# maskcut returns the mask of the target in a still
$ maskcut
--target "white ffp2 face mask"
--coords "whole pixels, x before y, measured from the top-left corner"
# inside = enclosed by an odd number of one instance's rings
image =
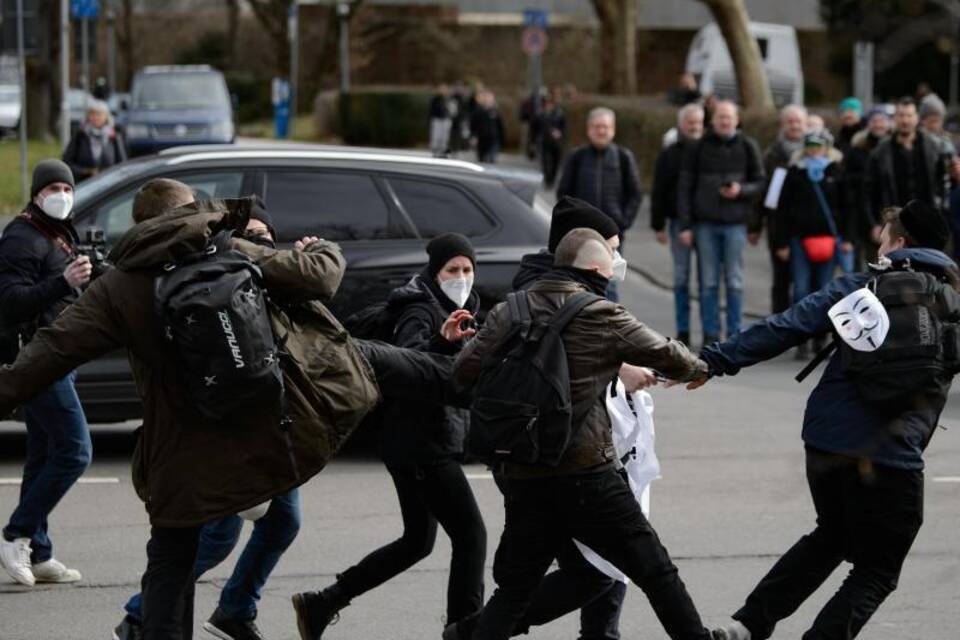
[[[73,204],[73,195],[65,192],[56,192],[45,197],[42,202],[41,207],[45,214],[56,220],[66,220],[69,216],[72,210]]]
[[[473,283],[473,277],[462,277],[445,280],[439,283],[441,289],[446,296],[461,309],[466,302],[472,289]]]
[[[869,288],[862,288],[850,294],[838,302],[828,311],[828,315],[838,333],[845,343],[855,350],[863,352],[874,352],[883,344],[890,327],[889,317],[881,302]]]
[[[612,266],[612,275],[611,280],[616,281],[624,281],[626,276],[627,268],[627,262],[617,250],[615,250],[613,255]]]

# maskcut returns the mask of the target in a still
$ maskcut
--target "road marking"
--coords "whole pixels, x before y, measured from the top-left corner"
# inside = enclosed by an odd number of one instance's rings
[[[485,473],[469,473],[465,474],[467,479],[484,480],[492,480],[493,478],[492,473],[487,472]]]
[[[941,483],[960,483],[960,476],[943,476],[941,477],[935,477],[931,480],[934,482]]]
[[[81,478],[76,482],[79,484],[119,484],[121,479],[114,477],[93,477],[91,478]],[[0,486],[7,485],[18,485],[22,484],[22,478],[0,478]]]

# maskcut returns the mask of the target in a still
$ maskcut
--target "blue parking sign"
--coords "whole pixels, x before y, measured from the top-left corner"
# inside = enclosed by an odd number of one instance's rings
[[[71,0],[71,14],[74,19],[97,19],[99,12],[99,0]]]
[[[533,27],[546,30],[548,26],[548,14],[546,10],[538,9],[525,9],[523,12],[523,23],[524,27]]]

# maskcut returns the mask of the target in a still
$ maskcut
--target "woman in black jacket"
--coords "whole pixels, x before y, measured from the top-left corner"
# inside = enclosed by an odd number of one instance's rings
[[[63,153],[63,161],[69,165],[78,183],[114,165],[126,161],[127,157],[124,141],[120,133],[116,131],[112,124],[109,109],[105,101],[93,100],[88,104],[85,122],[73,136]]]
[[[394,404],[386,409],[381,453],[397,490],[404,527],[402,537],[370,553],[356,565],[337,575],[337,583],[312,596],[310,631],[317,638],[350,600],[376,587],[428,556],[434,547],[438,521],[452,541],[452,554],[447,595],[446,623],[456,622],[482,609],[487,532],[472,491],[460,465],[464,450],[468,416],[464,409],[425,406],[414,397],[408,404]],[[449,233],[436,237],[427,246],[429,264],[406,285],[392,291],[388,299],[388,313],[397,318],[393,341],[397,346],[454,356],[461,349],[463,340],[476,331],[469,327],[479,309],[479,295],[472,289],[476,257],[468,239],[459,234]]]

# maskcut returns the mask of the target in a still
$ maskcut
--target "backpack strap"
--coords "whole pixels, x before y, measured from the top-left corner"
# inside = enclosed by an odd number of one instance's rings
[[[525,290],[514,291],[507,295],[507,303],[510,316],[511,324],[519,326],[521,338],[526,339],[530,332],[532,321],[529,304]]]
[[[820,364],[830,356],[837,347],[837,343],[834,341],[830,341],[826,346],[822,348],[808,364],[795,376],[795,380],[799,383],[806,379]]]
[[[546,324],[551,327],[559,333],[562,333],[567,324],[583,310],[587,306],[595,302],[607,299],[591,292],[579,292],[566,299],[563,305],[557,310]]]

